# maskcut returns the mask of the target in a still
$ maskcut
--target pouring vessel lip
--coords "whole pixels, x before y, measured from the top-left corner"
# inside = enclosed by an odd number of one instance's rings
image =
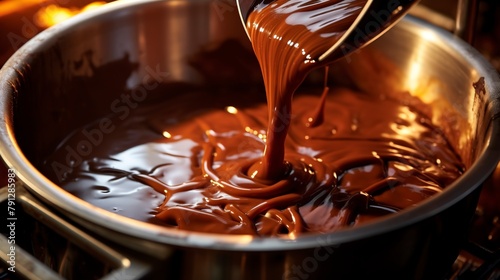
[[[185,1],[140,0],[142,1],[120,1],[107,4],[100,8],[73,17],[40,33],[24,45],[8,60],[0,71],[0,105],[1,111],[0,118],[0,154],[9,168],[15,169],[18,178],[36,195],[63,212],[96,226],[135,237],[163,244],[188,247],[235,251],[261,251],[294,250],[346,243],[396,230],[434,216],[458,202],[475,190],[495,168],[500,158],[500,77],[494,68],[473,48],[448,32],[407,15],[402,23],[418,29],[430,30],[436,34],[441,43],[459,52],[470,65],[480,73],[485,74],[485,86],[490,95],[491,105],[491,137],[478,159],[459,179],[449,186],[440,194],[430,198],[415,207],[356,227],[342,229],[332,233],[314,234],[305,234],[294,239],[274,237],[258,237],[243,235],[214,234],[183,231],[142,222],[111,213],[82,200],[63,190],[40,173],[23,154],[15,139],[13,128],[13,104],[16,93],[15,82],[22,77],[21,69],[30,63],[33,54],[41,49],[49,47],[52,42],[82,24],[122,13],[132,13],[142,6],[163,5],[172,5],[172,3],[187,3]]]

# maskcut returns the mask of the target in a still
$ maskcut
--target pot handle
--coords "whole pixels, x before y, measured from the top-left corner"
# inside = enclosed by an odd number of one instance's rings
[[[474,36],[480,1],[478,0],[456,0],[456,10],[453,18],[436,11],[432,7],[431,3],[421,3],[412,8],[409,13],[412,15],[427,21],[432,24],[436,25],[453,33],[473,46],[474,40]]]
[[[7,218],[8,226],[10,225],[10,233],[5,236],[0,233],[0,260],[8,265],[7,272],[7,276],[17,274],[23,278],[37,280],[51,279],[58,280],[65,280],[62,276],[50,268],[44,263],[31,254],[28,250],[24,249],[15,241],[16,235],[16,225],[18,230],[21,231],[21,212],[31,216],[64,238],[71,241],[76,246],[90,254],[108,266],[114,268],[101,278],[104,279],[123,279],[125,275],[127,279],[143,279],[143,277],[152,271],[151,265],[142,261],[129,257],[99,241],[92,236],[81,230],[72,224],[61,218],[36,200],[19,184],[15,185],[15,193],[9,192],[7,187],[0,187],[0,205],[5,206],[1,209],[9,209],[11,216]],[[61,266],[58,270],[64,270]],[[19,215],[19,220],[17,220],[17,215]]]

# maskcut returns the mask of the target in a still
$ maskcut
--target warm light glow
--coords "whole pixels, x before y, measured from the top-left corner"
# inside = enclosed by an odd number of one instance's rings
[[[76,8],[69,8],[61,7],[57,5],[53,4],[46,6],[42,8],[35,14],[34,18],[36,22],[40,27],[47,28],[63,21],[82,12],[90,10],[106,4],[106,2],[101,1],[97,1],[91,3],[80,9]]]
[[[435,32],[430,30],[422,30],[420,33],[421,37],[427,41],[430,42],[435,42],[439,39],[438,38]]]
[[[416,92],[420,84],[420,77],[422,73],[422,67],[420,62],[419,61],[415,61],[411,63],[410,68],[408,72],[407,85],[410,92]]]
[[[163,131],[163,133],[162,133],[164,137],[169,139],[173,136],[167,131]]]
[[[237,108],[236,108],[232,106],[228,106],[227,108],[226,106],[226,111],[231,114],[237,114],[238,111]]]
[[[3,0],[5,1],[0,1],[0,17],[6,16],[12,14],[21,12],[25,9],[29,9],[36,6],[40,4],[40,0],[9,0],[7,1]]]
[[[265,143],[266,139],[266,135],[264,131],[259,132],[258,130],[255,130],[249,127],[245,127],[245,131],[248,133],[252,134],[256,136],[260,139],[264,141]]]
[[[432,102],[435,97],[433,94],[428,94],[431,90],[431,86],[435,86],[433,80],[428,75],[428,71],[425,70],[426,62],[435,56],[430,46],[436,43],[438,39],[434,31],[425,30],[419,33],[421,42],[417,44],[414,52],[410,60],[407,77],[405,83],[407,90],[411,92],[414,95],[420,98],[425,102]]]

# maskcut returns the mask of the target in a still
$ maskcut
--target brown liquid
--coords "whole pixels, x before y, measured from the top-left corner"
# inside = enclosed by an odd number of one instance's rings
[[[267,101],[258,99],[254,89],[200,89],[187,86],[170,85],[159,95],[171,96],[163,101],[145,102],[124,120],[118,114],[111,123],[117,124],[81,162],[71,163],[67,154],[77,149],[100,124],[90,125],[69,137],[46,163],[49,176],[70,192],[93,204],[128,217],[191,231],[271,236],[284,234],[293,237],[304,232],[329,232],[345,226],[353,226],[412,206],[439,192],[463,172],[463,165],[443,135],[418,108],[400,104],[397,100],[343,88],[305,88],[299,93],[294,93],[306,75],[320,65],[315,58],[331,46],[331,41],[325,41],[323,36],[339,37],[353,20],[364,1],[340,1],[335,10],[328,6],[318,14],[318,3],[303,1],[293,6],[286,2],[250,15],[249,22],[266,23],[255,28],[250,24],[249,30],[264,78]],[[301,12],[327,16],[319,19],[318,24],[332,18],[331,13],[338,13],[337,22],[325,28],[287,24],[299,22],[303,14],[288,23],[282,20],[296,13]],[[62,173],[56,170],[54,163],[73,165]],[[281,5],[289,8],[282,14],[275,14]],[[275,29],[266,36],[267,24]]]
[[[262,161],[250,170],[252,177],[262,179],[273,180],[282,176],[286,170],[283,147],[290,121],[292,96],[296,89],[311,70],[320,66],[318,57],[329,49],[351,25],[357,17],[366,1],[362,0],[334,1],[300,1],[278,0],[268,5],[264,4],[257,5],[256,9],[250,13],[247,22],[247,30],[252,42],[253,48],[261,66],[267,97],[269,118],[267,132],[267,144]]]
[[[61,186],[77,196],[107,210],[136,219],[193,231],[224,233],[269,235],[286,234],[293,236],[302,232],[328,232],[344,226],[355,225],[412,206],[438,192],[462,173],[462,165],[438,129],[430,125],[430,121],[415,109],[402,105],[398,101],[342,88],[333,88],[325,100],[324,123],[315,127],[308,125],[312,110],[319,104],[322,88],[310,89],[297,93],[292,104],[293,113],[285,145],[286,173],[269,185],[250,178],[246,171],[262,159],[268,118],[265,100],[258,101],[254,92],[244,91],[227,92],[203,91],[180,87],[161,90],[167,95],[173,91],[175,97],[140,105],[127,119],[120,121],[120,114],[111,120],[116,126],[83,161],[61,177]],[[77,132],[60,145],[60,149],[47,162],[48,169],[56,162],[67,164],[68,150],[76,150],[99,125],[94,124]]]

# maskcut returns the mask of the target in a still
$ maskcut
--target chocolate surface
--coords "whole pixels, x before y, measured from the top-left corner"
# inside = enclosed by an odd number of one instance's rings
[[[185,85],[166,85],[162,93],[130,110],[97,121],[77,131],[62,142],[57,150],[45,163],[49,177],[71,193],[95,205],[131,218],[186,230],[217,233],[248,234],[264,236],[286,235],[292,238],[306,232],[330,232],[342,227],[356,225],[412,206],[441,191],[464,171],[464,166],[440,130],[432,125],[430,118],[421,113],[422,109],[383,95],[339,87],[303,87],[296,91],[310,71],[321,66],[317,59],[352,23],[365,1],[338,1],[333,6],[328,2],[298,1],[277,1],[270,5],[262,5],[250,15],[248,29],[262,72],[267,100],[259,87],[230,88],[218,87],[201,88]],[[318,19],[312,23],[303,19]]]
[[[328,232],[343,226],[354,225],[409,207],[440,191],[463,172],[462,164],[438,129],[432,126],[429,120],[415,108],[403,105],[397,100],[343,88],[332,88],[326,98],[324,106],[324,122],[318,126],[310,126],[310,119],[321,100],[322,88],[305,89],[294,97],[288,135],[285,142],[285,174],[272,181],[257,180],[248,175],[248,169],[261,160],[266,143],[266,132],[268,117],[267,104],[253,91],[221,92],[200,90],[189,87],[177,86],[161,89],[175,92],[175,96],[142,104],[122,121],[119,114],[109,119],[104,119],[79,130],[65,140],[46,162],[53,179],[70,192],[93,204],[113,212],[136,219],[194,231],[224,233],[269,235],[288,234],[292,236],[304,232]],[[88,150],[85,146],[102,131],[104,120],[109,120],[110,125],[98,144],[79,162],[72,161],[72,153]],[[75,165],[67,169],[53,168],[70,164]]]

